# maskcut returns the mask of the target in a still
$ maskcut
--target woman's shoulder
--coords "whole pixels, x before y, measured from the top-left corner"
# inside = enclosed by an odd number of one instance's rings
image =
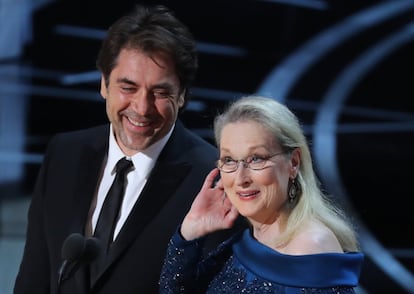
[[[311,221],[294,235],[292,239],[289,243],[284,249],[284,253],[292,255],[304,255],[308,254],[329,253],[342,253],[343,251],[338,239],[335,235],[327,226],[320,222],[315,220],[316,221]]]
[[[320,240],[315,240],[309,241],[310,237],[306,237],[306,233],[314,233],[324,235],[326,231],[322,230],[322,234],[317,230],[315,226],[316,231],[308,230],[304,230],[303,234],[293,240],[297,243],[295,248],[290,249],[290,253],[285,250],[275,250],[259,242],[250,235],[246,233],[240,241],[235,243],[233,247],[234,261],[237,265],[241,265],[250,273],[258,276],[265,280],[270,281],[275,285],[289,285],[293,287],[306,288],[325,288],[349,285],[351,287],[357,286],[364,256],[360,253],[342,253],[342,251],[337,252],[333,250],[320,249],[320,243],[326,238],[330,239],[332,237],[320,236]],[[305,248],[310,244],[315,247],[311,249]],[[300,243],[304,241],[307,243]]]

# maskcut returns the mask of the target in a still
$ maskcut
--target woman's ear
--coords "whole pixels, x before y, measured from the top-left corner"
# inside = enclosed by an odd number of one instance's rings
[[[292,178],[296,178],[297,174],[299,171],[301,159],[301,153],[300,148],[296,148],[292,151],[291,156],[291,176]]]

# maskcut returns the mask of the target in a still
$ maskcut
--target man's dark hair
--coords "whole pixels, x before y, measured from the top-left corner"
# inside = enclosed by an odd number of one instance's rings
[[[137,49],[141,50],[149,56],[153,53],[163,52],[167,54],[171,57],[175,64],[176,70],[180,83],[180,92],[189,88],[195,77],[198,67],[198,58],[196,50],[196,43],[190,31],[181,21],[177,19],[173,12],[163,5],[150,6],[136,5],[132,12],[122,17],[111,25],[103,42],[97,58],[96,66],[102,73],[108,86],[110,74],[117,63],[117,59],[121,50],[125,48],[130,49]],[[185,100],[187,103],[187,96]]]

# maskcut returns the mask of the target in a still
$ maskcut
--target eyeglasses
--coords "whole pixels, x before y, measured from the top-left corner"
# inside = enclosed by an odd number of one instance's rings
[[[236,160],[232,158],[227,156],[227,157],[220,158],[217,162],[217,166],[222,172],[229,173],[234,172],[238,169],[239,165],[239,163],[242,163],[244,168],[248,168],[252,170],[261,170],[265,168],[266,167],[266,163],[272,158],[276,156],[284,154],[284,152],[280,152],[272,155],[266,156],[260,156],[256,155],[250,156],[245,159]]]

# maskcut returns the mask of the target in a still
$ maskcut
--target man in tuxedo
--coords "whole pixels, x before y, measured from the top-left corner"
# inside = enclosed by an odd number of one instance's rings
[[[38,177],[28,215],[28,225],[24,253],[14,288],[14,294],[36,293],[100,293],[145,294],[158,293],[158,281],[168,241],[185,215],[217,157],[216,148],[185,128],[177,117],[187,102],[188,89],[193,81],[198,67],[195,41],[186,27],[164,6],[137,6],[132,12],[116,21],[109,29],[97,58],[97,66],[101,73],[101,94],[105,101],[109,124],[56,135],[49,143]],[[65,239],[73,233],[79,233],[88,238],[95,236],[95,230],[100,220],[106,196],[115,177],[115,166],[120,158],[125,158],[134,164],[126,174],[126,184],[108,251],[100,252],[100,257],[104,256],[103,266],[94,271],[90,270],[93,264],[86,264],[81,257],[70,261],[59,275],[59,270],[63,262],[61,252]],[[217,238],[209,243],[212,247],[221,238]]]

